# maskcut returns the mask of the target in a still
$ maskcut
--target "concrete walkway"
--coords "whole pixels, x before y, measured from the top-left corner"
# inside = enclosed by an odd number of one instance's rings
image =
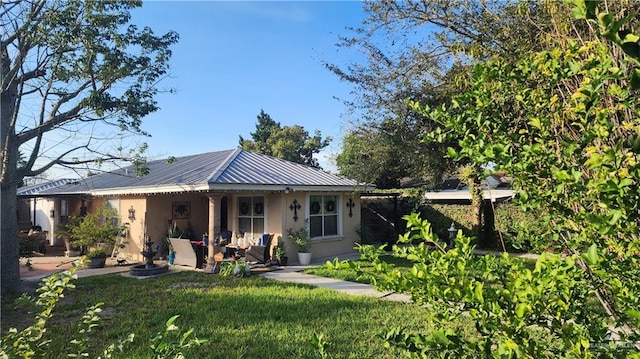
[[[270,279],[287,282],[304,284],[331,289],[347,294],[372,296],[373,297],[402,302],[409,302],[411,298],[407,295],[398,294],[387,292],[380,292],[370,285],[311,275],[302,273],[305,268],[322,265],[328,260],[333,260],[336,256],[314,259],[309,266],[292,265],[283,267],[280,270],[256,274]],[[25,269],[26,258],[21,259],[21,277],[23,282],[32,286],[51,274],[65,270],[71,267],[71,263],[80,258],[74,257],[45,257],[31,257],[30,260],[33,270],[31,271]],[[81,268],[76,273],[79,278],[97,275],[119,273],[128,274],[130,266],[126,265],[119,266],[114,260],[107,259],[107,265],[103,268]],[[337,256],[341,260],[361,258],[358,252]],[[186,270],[193,270],[182,266],[174,266],[171,271]],[[154,261],[159,265],[163,261]],[[199,271],[206,272],[206,270],[193,269]]]
[[[304,284],[331,289],[347,294],[372,296],[378,298],[401,302],[410,302],[410,295],[378,291],[371,285],[352,282],[301,273],[305,268],[319,266],[333,260],[336,256],[313,259],[309,266],[292,265],[283,267],[279,270],[256,274],[270,279],[287,282]],[[71,263],[80,258],[76,257],[46,256],[36,256],[30,258],[33,271],[26,270],[26,258],[21,258],[20,265],[22,282],[33,288],[43,278],[71,267]],[[106,267],[92,269],[82,268],[75,273],[81,278],[96,275],[119,273],[128,274],[130,265],[118,265],[115,260],[108,259]],[[356,252],[337,256],[339,260],[360,259],[360,254]],[[183,266],[174,266],[171,271],[186,270],[194,270],[206,272],[206,270],[191,269]],[[501,255],[497,252],[476,250],[477,254],[484,254]],[[525,254],[514,256],[537,259],[539,255]],[[158,264],[167,262],[159,261],[154,261]]]

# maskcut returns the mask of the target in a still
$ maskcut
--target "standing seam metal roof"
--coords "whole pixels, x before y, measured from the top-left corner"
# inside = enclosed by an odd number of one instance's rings
[[[239,190],[244,186],[269,185],[295,186],[356,188],[365,186],[365,184],[335,175],[316,168],[240,149],[234,149],[187,156],[177,158],[171,163],[165,160],[148,161],[149,174],[141,177],[136,177],[132,166],[86,178],[77,182],[42,191],[41,194],[87,193],[93,191],[107,192],[111,190],[118,191],[128,188],[151,192],[157,187],[178,186],[204,186],[214,190],[218,184],[229,190],[229,185],[236,185]]]

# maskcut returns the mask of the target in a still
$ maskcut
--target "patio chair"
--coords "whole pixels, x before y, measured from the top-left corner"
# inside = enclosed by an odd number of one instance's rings
[[[46,244],[48,235],[48,231],[40,231],[42,232],[37,232],[32,235],[36,238],[37,248],[37,252],[43,255],[47,253]]]
[[[193,248],[191,243],[189,239],[170,238],[171,244],[173,248],[175,254],[174,265],[183,265],[191,267],[196,268],[198,263],[196,253]]]
[[[246,261],[251,262],[255,262],[259,263],[266,264],[270,263],[271,244],[274,236],[274,234],[264,234],[261,240],[258,245],[251,246],[247,249],[245,253]]]

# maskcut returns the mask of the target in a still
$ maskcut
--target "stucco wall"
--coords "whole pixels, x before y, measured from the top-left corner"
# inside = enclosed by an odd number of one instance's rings
[[[349,194],[339,195],[339,202],[337,205],[339,224],[339,235],[321,238],[313,238],[311,248],[312,258],[316,258],[354,252],[354,245],[360,239],[355,232],[356,227],[360,222],[360,216],[361,210],[359,195]],[[285,239],[287,230],[291,228],[295,230],[305,225],[305,221],[308,217],[309,206],[308,204],[310,195],[333,194],[330,192],[316,193],[291,193],[284,196],[285,200],[283,204],[284,222],[283,230]],[[298,262],[297,255],[297,247],[289,240],[285,240],[286,253],[292,263]],[[289,208],[295,199],[300,205],[300,209],[297,210],[298,220],[293,220],[294,211]],[[352,216],[349,216],[349,209],[346,204],[350,197],[353,201]]]
[[[204,193],[186,193],[184,194],[164,194],[144,196],[123,196],[111,202],[117,204],[121,222],[127,225],[128,229],[126,247],[120,251],[120,256],[134,262],[143,260],[140,253],[143,249],[145,237],[149,236],[154,243],[154,247],[162,245],[170,220],[183,232],[190,231],[192,240],[200,240],[209,227],[209,197]],[[235,233],[238,229],[238,196],[263,196],[265,200],[265,231],[274,235],[274,246],[280,241],[284,241],[285,249],[291,263],[297,263],[297,249],[294,243],[286,239],[287,229],[296,229],[304,226],[308,215],[310,195],[331,195],[335,192],[319,192],[309,193],[300,191],[287,193],[279,192],[222,193],[216,195],[227,198],[227,229]],[[347,193],[338,195],[337,207],[339,223],[338,235],[312,239],[311,251],[313,258],[323,257],[352,252],[354,245],[359,239],[355,231],[361,219],[361,202],[358,194]],[[189,203],[189,218],[173,218],[173,204],[178,202]],[[78,198],[68,198],[69,216],[80,216],[81,202]],[[97,210],[108,198],[89,198],[85,203],[88,213]],[[135,209],[135,219],[128,218],[130,208]],[[349,216],[349,199],[353,200],[352,216]],[[291,207],[295,199],[300,207],[294,211]],[[294,221],[294,213],[298,215]]]

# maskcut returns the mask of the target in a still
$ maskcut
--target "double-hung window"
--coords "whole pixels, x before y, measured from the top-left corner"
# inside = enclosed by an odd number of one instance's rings
[[[338,196],[334,195],[311,195],[309,202],[309,218],[310,236],[311,238],[318,237],[333,236],[338,235]]]

